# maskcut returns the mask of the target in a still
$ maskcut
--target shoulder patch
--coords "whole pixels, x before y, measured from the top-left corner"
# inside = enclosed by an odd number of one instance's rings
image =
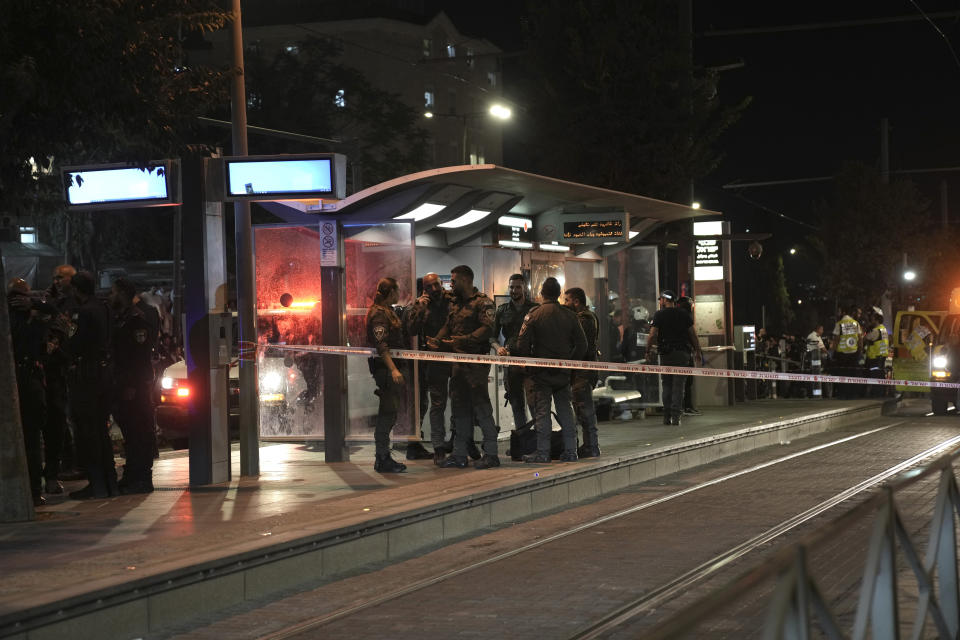
[[[383,340],[387,333],[387,326],[380,324],[378,324],[373,327],[373,334],[375,338],[378,342]]]
[[[493,321],[495,316],[495,310],[491,307],[487,307],[485,310],[485,315],[488,320]]]

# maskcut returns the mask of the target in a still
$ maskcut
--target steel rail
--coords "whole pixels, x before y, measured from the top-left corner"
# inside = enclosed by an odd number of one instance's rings
[[[667,583],[646,593],[571,636],[570,640],[586,640],[595,638],[610,631],[643,611],[654,608],[705,578],[719,571],[750,552],[804,523],[818,516],[855,495],[873,487],[913,467],[922,461],[960,443],[960,436],[955,436],[875,475],[780,523],[768,530],[723,553],[716,556]],[[871,504],[879,497],[866,501]]]
[[[798,549],[809,549],[827,541],[846,531],[855,523],[883,508],[889,500],[889,496],[944,470],[960,457],[960,446],[927,465],[917,473],[906,474],[889,482],[881,492],[840,515],[830,522],[810,533],[794,544],[776,553],[761,566],[749,570],[732,580],[722,588],[706,596],[683,610],[672,615],[645,633],[645,640],[665,640],[676,637],[690,630],[737,599],[740,594],[748,592],[767,581],[774,579],[793,566],[797,562]],[[947,448],[960,437],[954,437],[938,445],[939,449]]]
[[[399,598],[472,571],[504,560],[600,525],[722,483],[813,453],[887,430],[905,422],[898,421],[874,429],[842,438],[717,477],[658,498],[640,503],[551,535],[525,545],[466,566],[426,578],[368,600],[311,618],[259,637],[259,640],[283,640],[317,628],[367,609]]]

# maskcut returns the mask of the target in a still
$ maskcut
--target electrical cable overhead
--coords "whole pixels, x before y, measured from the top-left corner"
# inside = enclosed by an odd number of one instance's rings
[[[916,0],[910,0],[910,2],[923,17],[945,41],[954,61],[958,68],[960,68],[960,58],[958,58],[957,54],[952,44],[949,39],[939,27],[924,11],[919,5]]]

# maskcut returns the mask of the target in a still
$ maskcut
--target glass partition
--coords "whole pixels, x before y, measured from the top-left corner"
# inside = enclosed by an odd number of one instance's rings
[[[260,438],[266,440],[307,440],[323,438],[323,395],[320,383],[322,372],[322,358],[319,354],[289,350],[292,346],[320,344],[320,313],[321,309],[319,228],[315,226],[258,226],[254,230],[257,325],[260,416]]]
[[[614,361],[635,362],[646,362],[646,342],[650,329],[650,322],[658,307],[658,277],[657,246],[638,246],[619,252],[608,257],[607,269],[609,288],[610,317],[606,320],[610,328],[610,352]],[[625,381],[617,381],[617,385],[624,384],[631,390],[641,391],[641,406],[660,405],[659,376],[655,374],[627,375]]]
[[[367,312],[373,301],[377,283],[381,277],[394,277],[399,285],[399,306],[405,307],[411,304],[415,295],[413,226],[405,222],[373,225],[343,225],[345,280],[346,320],[347,343],[351,346],[368,346],[366,323]],[[347,357],[348,439],[353,440],[372,440],[375,420],[379,405],[376,386],[370,371],[367,358]],[[392,433],[392,440],[397,441],[419,437],[414,418],[417,413],[417,378],[414,374],[414,363],[410,362],[403,371],[407,382],[397,421]]]

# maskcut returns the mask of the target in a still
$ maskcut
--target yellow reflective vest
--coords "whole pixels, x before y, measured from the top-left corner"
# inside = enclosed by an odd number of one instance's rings
[[[850,354],[858,352],[858,339],[860,332],[860,327],[858,322],[848,315],[844,315],[838,323],[838,331],[835,329],[835,335],[839,334],[837,350],[840,353]]]
[[[878,338],[867,347],[865,355],[867,359],[871,359],[883,357],[884,359],[889,353],[889,338],[887,328],[881,323],[877,325],[876,330],[878,333]]]

